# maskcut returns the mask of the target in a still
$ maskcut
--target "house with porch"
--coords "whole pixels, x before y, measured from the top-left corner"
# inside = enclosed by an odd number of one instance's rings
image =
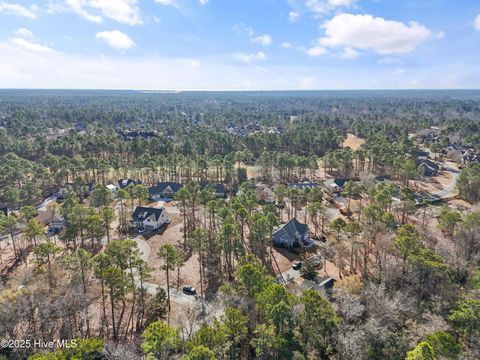
[[[174,182],[160,182],[156,185],[151,187],[148,190],[149,199],[156,202],[161,201],[172,201],[175,195],[183,186],[182,184]]]
[[[160,206],[147,207],[139,206],[135,210],[132,216],[132,221],[134,225],[137,229],[139,233],[151,232],[159,229],[164,225],[169,223],[170,221],[166,212],[164,208]]]

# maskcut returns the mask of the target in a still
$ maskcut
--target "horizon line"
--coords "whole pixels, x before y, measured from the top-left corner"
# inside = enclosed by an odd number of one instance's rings
[[[314,92],[327,91],[331,92],[352,91],[480,91],[480,88],[374,88],[370,89],[366,88],[336,89],[134,89],[124,88],[120,89],[108,88],[0,88],[0,91],[79,91],[130,91],[144,93],[163,93],[167,94],[187,92]]]

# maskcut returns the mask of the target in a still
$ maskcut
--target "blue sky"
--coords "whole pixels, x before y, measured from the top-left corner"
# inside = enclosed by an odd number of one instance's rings
[[[447,88],[480,88],[480,0],[176,0],[0,0],[0,88],[64,88],[226,90],[350,89]]]

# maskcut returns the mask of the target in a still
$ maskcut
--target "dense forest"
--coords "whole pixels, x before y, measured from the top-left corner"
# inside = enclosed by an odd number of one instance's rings
[[[0,90],[0,208],[0,307],[0,338],[10,344],[0,349],[0,359],[399,359],[480,359],[480,91],[210,92],[159,93],[124,91],[59,91]],[[165,229],[150,238],[139,233],[132,219],[137,209],[151,204],[151,188],[162,181],[182,185],[164,209],[171,218]],[[277,228],[296,219],[307,225],[316,251],[289,251],[277,248],[272,239]],[[194,276],[199,291],[193,300],[181,292],[182,279]],[[34,341],[74,341],[75,346],[32,347]],[[321,273],[335,280],[333,287],[324,292],[319,286]],[[334,196],[324,184],[343,179],[342,190]],[[287,279],[295,262],[301,261],[298,282]],[[136,179],[134,184],[111,190],[122,179]],[[60,230],[47,233],[60,216],[65,224]],[[225,186],[225,197],[216,196],[214,184]],[[272,201],[258,189],[270,188]],[[358,141],[358,146],[347,146],[349,138]],[[44,223],[39,215],[49,212]]]

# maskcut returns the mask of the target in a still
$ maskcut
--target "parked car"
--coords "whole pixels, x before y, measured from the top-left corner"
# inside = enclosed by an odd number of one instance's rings
[[[300,261],[294,261],[292,265],[292,268],[295,270],[300,270],[302,266],[302,262]]]
[[[184,285],[182,289],[185,294],[190,295],[196,295],[196,290],[193,286],[189,285],[186,285],[185,287]]]

